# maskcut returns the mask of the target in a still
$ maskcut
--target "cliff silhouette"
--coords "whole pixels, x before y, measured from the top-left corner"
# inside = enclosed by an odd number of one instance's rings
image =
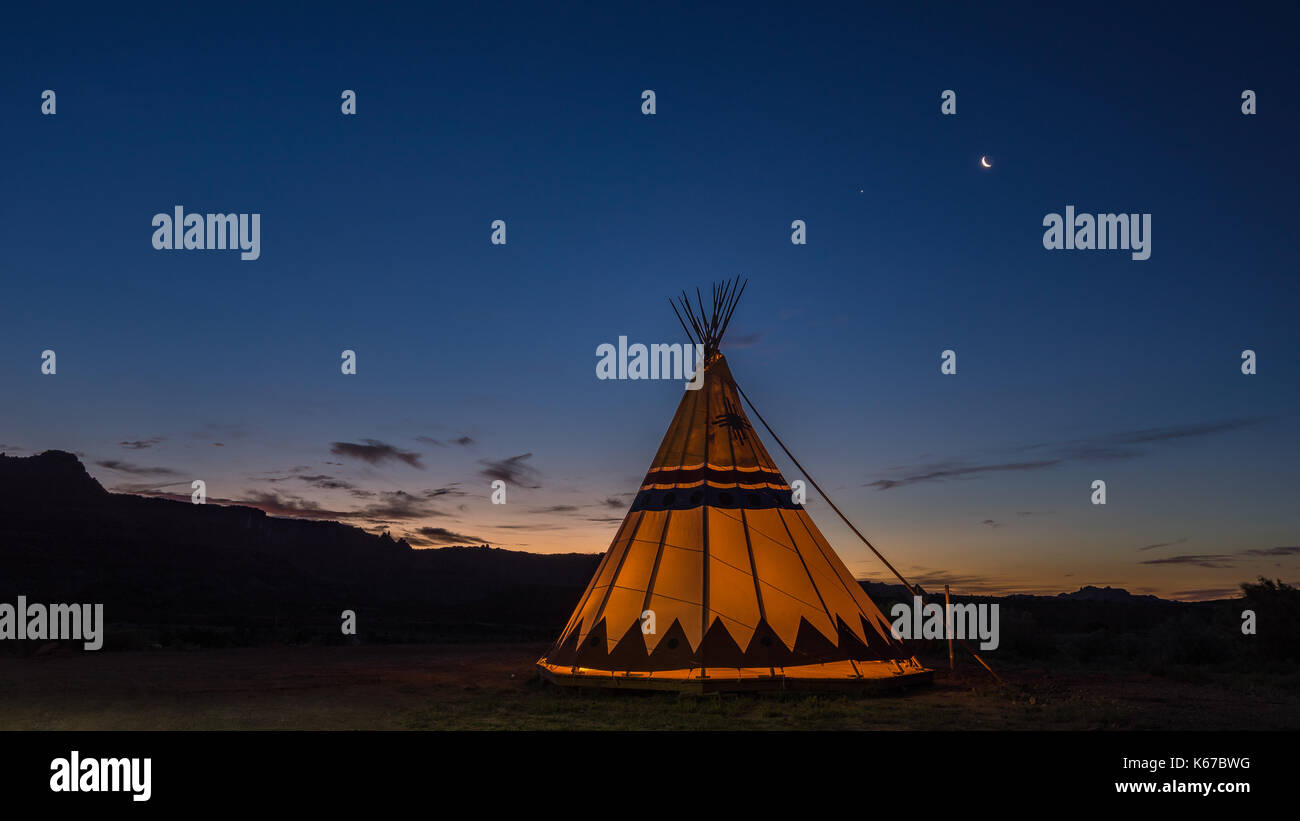
[[[347,608],[356,611],[360,636],[370,640],[417,640],[465,637],[547,637],[563,621],[595,569],[599,556],[588,554],[539,555],[482,546],[414,550],[405,542],[337,522],[278,518],[252,507],[193,503],[107,492],[70,452],[48,451],[31,457],[0,457],[0,602],[24,595],[31,601],[104,603],[107,622],[169,637],[186,630],[200,644],[246,643],[265,639],[340,640],[340,613]]]
[[[212,647],[292,642],[550,641],[564,623],[601,559],[597,554],[540,555],[480,546],[414,550],[405,542],[337,522],[279,518],[248,506],[207,504],[107,492],[72,453],[51,450],[29,458],[0,455],[0,602],[13,603],[19,595],[44,603],[103,603],[108,624],[107,649],[151,646]],[[1002,652],[1033,660],[1091,661],[1154,658],[1183,662],[1223,661],[1236,652],[1241,599],[1182,604],[1111,588],[1085,587],[1074,593],[1051,596],[954,596],[954,600],[1001,603]],[[1294,590],[1286,589],[1256,606],[1275,623],[1294,625]],[[901,585],[861,582],[883,610],[912,598]],[[358,635],[344,636],[339,627],[344,609],[356,612]],[[32,642],[0,642],[0,652],[33,653]],[[918,646],[942,653],[943,642],[923,641]],[[1294,645],[1294,628],[1281,639]]]

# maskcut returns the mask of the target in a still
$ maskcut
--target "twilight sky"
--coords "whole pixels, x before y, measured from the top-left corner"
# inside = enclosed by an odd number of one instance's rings
[[[1300,370],[1297,366],[1296,72],[1291,24],[1239,10],[1213,21],[1091,5],[1078,15],[1033,4],[1014,10],[764,6],[518,7],[282,12],[169,4],[125,19],[73,13],[36,20],[10,9],[0,35],[0,449],[19,456],[54,448],[74,451],[110,490],[188,495],[191,479],[205,479],[211,501],[236,500],[277,514],[339,519],[426,545],[476,543],[543,552],[604,551],[680,400],[680,382],[597,381],[595,348],[605,341],[683,342],[666,297],[738,273],[751,279],[724,347],[736,378],[808,468],[881,550],[917,581],[967,592],[1057,592],[1095,583],[1190,600],[1225,595],[1262,573],[1295,583],[1300,575]],[[178,205],[189,211],[261,214],[261,259],[243,262],[236,251],[155,251],[151,218]],[[1152,255],[1044,249],[1042,219],[1066,209],[1152,214]],[[855,573],[884,581],[886,572],[815,497],[808,509]],[[492,478],[510,479],[507,506],[489,504]],[[340,374],[341,350],[357,351],[358,375]],[[958,374],[940,375],[941,350],[957,351]],[[357,91],[357,116],[340,114],[341,90]],[[1258,375],[1240,373],[1242,349],[1258,352]],[[940,115],[942,90],[957,91],[957,116]],[[807,221],[808,245],[790,244],[793,219]],[[507,221],[508,245],[489,243],[494,219]],[[1256,91],[1259,114],[1242,116],[1240,93]],[[1107,482],[1107,505],[1090,504],[1092,480]],[[57,114],[40,115],[42,90],[57,92]],[[641,115],[641,90],[657,92],[657,114]],[[58,374],[41,375],[40,353],[55,350]],[[768,439],[789,480],[799,476]]]

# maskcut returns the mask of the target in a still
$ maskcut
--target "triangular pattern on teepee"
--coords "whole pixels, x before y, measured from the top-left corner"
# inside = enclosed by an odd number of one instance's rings
[[[725,358],[716,351],[716,335],[707,348],[701,388],[686,391],[625,519],[559,638],[542,661],[543,670],[617,674],[708,674],[709,668],[759,668],[768,671],[847,661],[852,675],[862,676],[861,662],[889,662],[892,671],[911,655],[891,636],[889,622],[843,564],[801,504],[793,502],[791,488],[751,426]],[[653,612],[654,632],[643,632],[643,613]]]

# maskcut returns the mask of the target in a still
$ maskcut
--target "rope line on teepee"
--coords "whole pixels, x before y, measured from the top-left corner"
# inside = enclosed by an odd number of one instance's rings
[[[746,402],[767,431],[801,472],[808,480],[832,509],[851,530],[899,580],[914,597],[924,597],[916,589],[857,528],[830,498],[812,476],[801,464],[767,422],[752,401],[734,379],[731,384]],[[985,669],[1001,684],[1001,679],[997,674],[964,639],[957,639]]]

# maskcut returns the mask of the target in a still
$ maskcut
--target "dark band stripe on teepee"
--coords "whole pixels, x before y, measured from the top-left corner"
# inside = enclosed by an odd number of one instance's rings
[[[655,485],[696,485],[703,481],[707,481],[716,485],[753,485],[774,484],[788,489],[788,485],[778,471],[762,469],[753,470],[718,468],[707,466],[696,468],[664,468],[653,470],[647,474],[643,482],[643,487]]]
[[[791,489],[717,487],[703,485],[693,487],[643,490],[638,493],[631,507],[631,511],[650,510],[687,510],[707,505],[713,507],[727,509],[745,509],[752,510],[776,508],[798,510],[803,506],[793,503]]]

